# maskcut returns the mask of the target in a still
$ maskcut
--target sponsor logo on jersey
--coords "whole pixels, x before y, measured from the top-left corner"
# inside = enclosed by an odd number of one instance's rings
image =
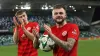
[[[74,29],[72,32],[72,34],[77,34],[76,30]]]

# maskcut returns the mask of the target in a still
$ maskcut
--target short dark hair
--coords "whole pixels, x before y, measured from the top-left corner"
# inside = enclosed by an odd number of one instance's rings
[[[27,11],[24,10],[18,10],[15,15],[16,16],[20,15],[25,12]]]
[[[53,9],[57,9],[64,8],[62,9],[66,10],[65,6],[61,4],[58,4],[54,6]]]

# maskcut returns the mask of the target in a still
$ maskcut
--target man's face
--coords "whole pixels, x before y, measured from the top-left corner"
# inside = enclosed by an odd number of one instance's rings
[[[59,24],[62,24],[66,18],[66,13],[64,9],[62,8],[58,9],[54,9],[52,12],[52,16],[55,22]]]
[[[27,15],[24,11],[22,14],[17,16],[19,22],[22,23],[23,21],[27,21]]]

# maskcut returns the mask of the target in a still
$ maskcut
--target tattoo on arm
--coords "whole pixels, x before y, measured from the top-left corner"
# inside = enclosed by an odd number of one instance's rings
[[[57,44],[63,48],[67,51],[70,51],[73,47],[76,41],[76,40],[72,38],[68,38],[67,41],[63,41],[58,38],[53,34],[50,34],[50,36],[55,42]]]
[[[61,46],[66,50],[70,51],[73,47],[76,41],[76,40],[72,38],[68,38],[67,41],[61,41]]]

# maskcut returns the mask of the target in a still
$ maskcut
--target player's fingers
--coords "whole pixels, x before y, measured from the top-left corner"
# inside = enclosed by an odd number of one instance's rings
[[[31,30],[33,31],[34,36],[39,36],[39,34],[36,29]]]
[[[33,31],[36,32],[36,28],[34,27],[33,26]]]
[[[51,28],[47,25],[44,25],[45,32],[46,30],[49,34],[51,32]]]
[[[35,38],[36,34],[33,32],[32,32]]]
[[[46,24],[44,24],[44,29],[47,29],[48,28]]]
[[[16,19],[16,17],[13,17],[13,21],[16,26],[19,25]]]
[[[33,30],[32,30],[34,35],[38,34],[37,33],[36,29],[34,27]]]
[[[45,31],[49,32],[48,28],[44,27]]]
[[[46,30],[50,30],[50,27],[49,26],[45,24],[44,27]]]
[[[13,21],[15,24],[15,17],[13,17]]]
[[[44,25],[44,29],[47,30],[46,27],[45,23]]]
[[[16,26],[17,21],[16,23],[16,19],[17,18],[13,17],[13,21]]]
[[[33,28],[32,32],[35,36],[36,34],[36,33],[34,29]]]

